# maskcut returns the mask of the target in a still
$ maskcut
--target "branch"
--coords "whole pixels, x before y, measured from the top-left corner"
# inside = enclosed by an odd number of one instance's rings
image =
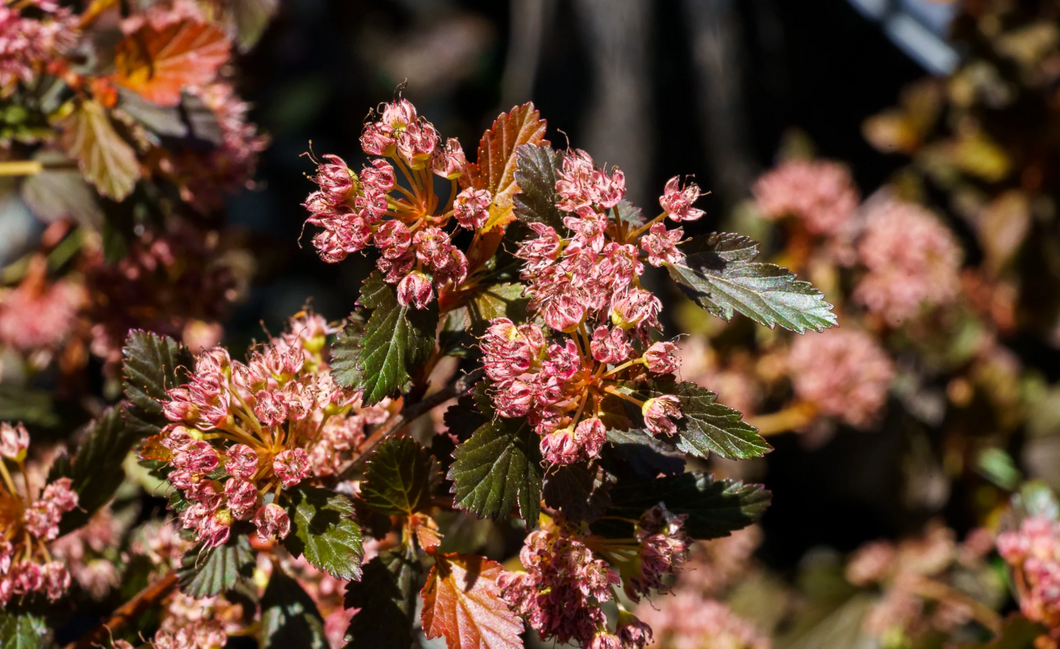
[[[156,605],[174,590],[178,583],[177,570],[171,570],[163,577],[143,590],[116,610],[113,615],[90,632],[77,640],[67,645],[65,649],[91,649],[98,646],[118,629],[130,621],[139,617],[148,609]]]
[[[355,470],[359,469],[370,454],[382,441],[436,407],[453,398],[458,398],[471,391],[482,377],[483,369],[479,368],[469,373],[460,376],[443,388],[421,400],[406,404],[403,409],[370,435],[357,449],[357,455],[349,466],[339,474],[339,480],[347,480]]]

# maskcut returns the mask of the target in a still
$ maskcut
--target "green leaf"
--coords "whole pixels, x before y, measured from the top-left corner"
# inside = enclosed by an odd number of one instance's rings
[[[374,272],[364,283],[359,301],[364,307],[372,311],[361,338],[355,343],[353,339],[340,336],[336,346],[357,345],[355,365],[357,372],[351,372],[347,366],[342,366],[335,379],[341,386],[364,389],[363,401],[367,405],[374,404],[398,391],[408,382],[413,371],[429,359],[434,349],[438,317],[437,300],[427,308],[421,310],[398,304],[395,286],[385,283],[378,272]],[[347,379],[353,379],[353,383],[343,383]],[[342,354],[350,353],[347,349]]]
[[[95,190],[89,186],[78,170],[69,168],[67,157],[58,151],[43,149],[34,154],[33,158],[45,164],[45,169],[39,173],[26,177],[21,186],[21,195],[26,204],[37,217],[46,222],[51,222],[64,218],[69,218],[81,226],[98,231],[104,223],[104,216],[99,204]]]
[[[54,401],[50,392],[9,386],[0,386],[0,420],[7,421],[15,421],[45,427],[52,427],[57,425],[60,421],[55,411]]]
[[[187,382],[186,370],[193,367],[194,358],[190,351],[171,338],[140,330],[132,330],[127,337],[123,349],[123,388],[127,403],[124,414],[125,422],[131,433],[141,438],[157,434],[168,422],[163,414],[162,402],[168,400],[166,391]]]
[[[429,450],[410,437],[391,437],[383,442],[376,450],[369,461],[360,495],[363,501],[378,512],[389,515],[409,515],[430,506],[431,490],[437,471],[437,465]]]
[[[640,482],[623,482],[613,487],[610,492],[611,504],[606,513],[607,518],[592,523],[591,529],[596,534],[613,538],[632,537],[633,526],[628,520],[637,520],[650,508],[662,503],[674,514],[688,514],[683,527],[694,539],[712,539],[727,536],[732,532],[751,525],[758,520],[770,504],[771,494],[760,485],[742,483],[729,480],[714,480],[712,475],[705,473],[688,473],[681,475]]]
[[[706,459],[711,452],[728,459],[748,459],[762,456],[773,449],[758,433],[756,428],[742,420],[742,413],[717,402],[717,395],[691,382],[653,381],[650,385],[651,397],[669,394],[679,397],[682,416],[677,422],[677,448],[687,453]]]
[[[566,518],[576,523],[593,521],[602,516],[611,503],[608,492],[610,481],[607,472],[600,466],[587,466],[582,464],[561,465],[552,469],[545,475],[542,496],[546,505],[561,512]]]
[[[277,565],[274,569],[261,601],[261,649],[328,649],[329,645],[325,633],[323,620],[313,600],[296,580],[288,576]]]
[[[1040,480],[1033,480],[1024,484],[1016,495],[1012,497],[1013,510],[1019,522],[1028,517],[1043,517],[1052,521],[1060,520],[1060,506],[1055,495],[1047,484]]]
[[[45,646],[48,633],[48,629],[43,619],[29,615],[18,615],[0,611],[0,649],[40,649]]]
[[[233,534],[226,543],[214,548],[207,548],[202,544],[197,545],[183,555],[178,574],[181,590],[186,594],[197,599],[216,595],[232,590],[241,579],[250,579],[253,575],[255,564],[254,554],[246,534]]]
[[[353,617],[348,628],[346,649],[409,649],[412,645],[417,596],[423,579],[423,568],[410,544],[392,551],[384,551],[364,565],[364,574],[360,582],[348,582],[344,602],[346,608],[356,608],[361,609]]]
[[[562,233],[564,214],[556,208],[556,191],[557,171],[562,167],[562,155],[547,145],[525,144],[516,148],[516,168],[514,177],[521,191],[513,197],[513,206],[515,217],[524,222],[541,222]]]
[[[348,322],[339,333],[335,342],[330,348],[330,368],[332,376],[337,384],[347,387],[360,385],[362,380],[362,372],[358,365],[358,358],[361,339],[364,333],[364,322],[355,316]]]
[[[360,579],[363,554],[361,530],[352,518],[354,511],[353,503],[345,496],[326,489],[302,486],[287,492],[289,499],[288,511],[291,522],[291,532],[284,540],[285,547],[296,557],[304,555],[311,565],[343,581]]]
[[[530,527],[536,524],[539,512],[542,481],[541,457],[539,447],[540,438],[523,419],[496,418],[481,425],[469,439],[458,446],[454,453],[454,462],[449,472],[449,478],[454,481],[455,505],[474,512],[480,516],[496,518],[507,516],[513,504],[518,501],[521,516]]]
[[[118,406],[107,409],[97,420],[90,423],[69,469],[72,489],[79,494],[78,507],[64,514],[60,526],[60,533],[64,534],[81,526],[101,507],[111,500],[124,479],[123,461],[138,439],[137,435],[125,425]]]
[[[604,465],[610,473],[621,479],[650,479],[662,475],[677,475],[683,473],[685,468],[685,455],[672,445],[641,430],[627,430],[609,429],[607,435],[610,446],[603,449]]]
[[[686,289],[698,304],[717,317],[730,321],[735,311],[771,328],[777,325],[802,334],[806,329],[819,331],[837,324],[836,315],[821,293],[786,269],[776,265],[752,261],[758,254],[758,244],[749,238],[729,233],[716,233],[694,237],[679,246],[687,257],[684,264],[666,264],[672,279]]]
[[[1046,629],[1041,625],[1031,621],[1019,614],[1013,613],[1002,622],[1002,627],[998,635],[990,642],[971,644],[960,644],[958,649],[1033,649],[1035,639],[1046,634]]]

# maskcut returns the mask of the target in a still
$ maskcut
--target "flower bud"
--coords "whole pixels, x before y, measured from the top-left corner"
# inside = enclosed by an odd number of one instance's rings
[[[489,218],[489,208],[493,198],[487,189],[479,189],[467,188],[459,193],[453,203],[454,214],[460,226],[473,231],[483,227]]]
[[[21,423],[13,426],[6,422],[0,423],[0,456],[18,462],[25,459],[29,442],[29,434]]]
[[[645,363],[650,371],[657,374],[669,374],[675,372],[680,366],[681,362],[677,354],[677,346],[671,342],[657,342],[650,346],[643,356]]]
[[[431,279],[421,271],[412,271],[397,286],[397,298],[399,303],[404,306],[410,305],[416,309],[425,309],[433,298],[434,294]]]
[[[662,396],[649,399],[642,404],[642,411],[648,432],[654,435],[664,434],[673,435],[678,431],[672,419],[680,419],[682,415],[680,409],[680,401],[675,395],[662,395]]]
[[[273,502],[259,508],[254,518],[254,522],[259,539],[263,542],[267,542],[274,535],[279,539],[285,538],[290,530],[290,521],[287,512],[281,507]]]
[[[290,449],[279,452],[273,459],[273,469],[275,473],[282,481],[285,486],[294,486],[310,475],[310,465],[308,456],[303,449]]]

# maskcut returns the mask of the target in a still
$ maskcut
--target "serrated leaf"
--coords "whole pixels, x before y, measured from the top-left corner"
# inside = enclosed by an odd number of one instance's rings
[[[23,200],[33,213],[43,221],[51,222],[68,217],[79,225],[96,230],[102,228],[104,216],[94,191],[77,170],[57,166],[69,160],[63,153],[46,149],[39,152],[32,157],[46,165],[44,170],[25,179],[20,189]]]
[[[360,609],[353,617],[348,628],[346,649],[409,649],[413,643],[413,627],[418,593],[423,574],[423,566],[415,555],[415,551],[409,545],[392,551],[382,552],[364,566],[364,575],[360,581],[348,583],[344,599],[345,609],[355,608]]]
[[[332,353],[337,354],[340,363],[336,381],[345,387],[364,389],[363,401],[367,405],[372,405],[398,391],[408,382],[413,371],[429,359],[434,349],[438,315],[437,301],[433,302],[427,309],[421,310],[398,304],[395,287],[386,283],[378,272],[374,272],[365,281],[358,301],[365,307],[372,310],[362,336],[358,339],[341,335]],[[354,371],[349,368],[350,345],[356,345]]]
[[[698,304],[717,317],[729,320],[738,312],[770,328],[777,325],[799,333],[809,330],[819,331],[837,325],[836,314],[832,312],[832,305],[825,301],[822,294],[807,282],[799,280],[787,269],[771,264],[752,261],[758,256],[758,244],[745,236],[727,233],[715,233],[693,237],[678,247],[686,254],[685,264],[666,264],[672,279],[688,291]]]
[[[482,231],[503,227],[514,220],[513,199],[519,188],[515,181],[516,151],[519,146],[526,144],[549,144],[544,138],[546,124],[532,103],[528,102],[498,116],[490,129],[484,133],[479,145],[476,164],[469,164],[466,172],[461,178],[462,185],[482,189],[488,189],[493,197],[493,201],[489,209],[490,215]]]
[[[478,383],[470,393],[464,395],[454,404],[447,409],[443,416],[443,420],[450,435],[454,436],[461,442],[468,440],[481,427],[494,418],[494,412],[490,398],[486,392],[487,388],[487,382],[483,381]]]
[[[139,330],[129,331],[123,350],[123,390],[127,402],[123,415],[128,429],[141,438],[157,434],[168,422],[164,416],[161,402],[167,400],[166,391],[187,382],[187,376],[184,370],[189,370],[193,367],[194,357],[185,347],[169,337]]]
[[[515,649],[524,647],[520,636],[524,625],[501,597],[497,581],[503,570],[500,564],[478,556],[453,553],[439,556],[428,577],[422,592],[424,604],[421,616],[423,631],[428,639],[445,636],[448,649]]]
[[[97,419],[90,423],[69,469],[72,489],[79,494],[78,507],[64,514],[60,526],[60,532],[64,534],[83,525],[101,507],[111,500],[125,477],[123,461],[138,439],[137,434],[125,426],[121,416],[120,405],[108,409]]]
[[[466,349],[474,346],[476,337],[484,334],[492,319],[506,317],[517,322],[526,320],[529,297],[524,295],[524,285],[516,283],[499,283],[480,288],[466,305],[449,313],[443,333],[449,341],[447,345],[460,349]]]
[[[600,466],[588,466],[581,464],[555,466],[545,475],[542,496],[546,505],[561,512],[566,518],[576,523],[590,522],[602,516],[611,503],[609,493],[610,481],[606,471]]]
[[[522,517],[530,527],[536,523],[540,509],[540,497],[543,476],[539,446],[540,438],[524,420],[498,418],[481,425],[469,439],[457,446],[448,476],[454,483],[455,505],[484,517],[506,517],[514,504],[518,502]]]
[[[49,632],[44,620],[38,617],[27,614],[16,614],[0,611],[0,649],[42,649],[46,644],[47,637]]]
[[[677,426],[677,448],[685,452],[705,459],[712,452],[727,459],[748,459],[762,456],[773,449],[758,432],[756,428],[742,420],[742,413],[717,402],[717,395],[691,382],[653,381],[650,385],[651,396],[670,394],[679,397],[682,417],[675,422]]]
[[[1036,646],[1034,641],[1040,636],[1045,635],[1046,629],[1040,624],[1031,621],[1019,614],[1013,613],[1003,620],[1001,630],[995,638],[985,643],[963,644],[959,645],[959,649],[1032,649]]]
[[[353,519],[354,509],[353,503],[345,496],[326,489],[304,486],[300,486],[286,493],[289,497],[288,512],[291,523],[291,532],[284,540],[284,547],[296,557],[303,555],[315,567],[341,580],[355,580],[360,578],[363,553],[361,529]]]
[[[165,106],[174,106],[180,103],[183,87],[204,85],[214,80],[219,67],[228,61],[230,53],[230,41],[222,29],[207,22],[188,17],[164,25],[147,18],[139,28],[117,43],[115,50],[115,83],[136,93],[148,101]]]
[[[338,384],[346,387],[360,385],[362,378],[362,373],[358,366],[358,356],[360,343],[364,330],[364,323],[357,318],[348,323],[339,331],[336,341],[330,346],[330,361],[329,365],[332,377]]]
[[[315,603],[298,582],[284,573],[277,565],[273,571],[261,601],[261,649],[328,649],[329,645],[324,627],[324,623]]]
[[[363,501],[378,512],[388,515],[409,515],[430,506],[432,484],[437,473],[437,464],[428,450],[411,437],[390,437],[375,450],[369,461],[360,495]]]
[[[212,548],[206,548],[201,544],[195,546],[183,555],[178,573],[179,582],[182,592],[197,599],[221,594],[233,588],[242,579],[250,579],[253,575],[255,564],[255,557],[247,536],[243,534],[233,534],[225,544]]]
[[[758,484],[745,484],[730,480],[714,480],[712,475],[705,473],[688,473],[680,475],[639,482],[621,482],[610,490],[611,505],[606,512],[606,518],[597,521],[591,525],[592,532],[604,536],[621,538],[632,536],[633,526],[629,521],[639,519],[648,509],[662,503],[674,514],[687,514],[683,529],[695,539],[712,539],[726,536],[757,521],[769,506],[772,494]]]
[[[513,208],[515,217],[524,222],[540,222],[563,233],[563,214],[556,206],[556,191],[557,171],[562,167],[562,155],[547,145],[525,144],[516,148],[516,169],[514,177],[520,191],[513,199]]]
[[[61,142],[65,151],[71,158],[76,159],[83,176],[96,187],[101,194],[117,201],[121,201],[130,194],[141,174],[141,169],[134,150],[115,130],[105,108],[95,100],[81,100],[67,116],[60,120],[59,125],[62,131]]]

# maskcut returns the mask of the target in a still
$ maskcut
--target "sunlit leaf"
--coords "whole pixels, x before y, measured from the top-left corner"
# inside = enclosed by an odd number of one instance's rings
[[[422,591],[424,604],[421,616],[423,631],[428,639],[445,636],[448,649],[514,649],[524,647],[520,635],[524,625],[500,596],[497,580],[503,571],[500,564],[478,556],[461,554],[439,555]]]
[[[77,160],[82,173],[104,196],[120,201],[131,193],[142,172],[134,149],[124,141],[114,128],[104,107],[93,100],[82,100],[59,123],[62,130],[61,144],[68,155]]]
[[[457,446],[448,476],[454,483],[454,505],[472,511],[481,516],[495,518],[507,516],[512,506],[518,501],[521,516],[532,526],[538,518],[543,475],[539,445],[540,438],[524,419],[495,418],[481,425],[469,439]]]
[[[349,580],[359,579],[361,575],[361,562],[363,558],[362,536],[360,528],[353,519],[354,509],[353,503],[344,495],[322,488],[300,486],[287,493],[290,499],[288,511],[291,523],[291,531],[284,541],[285,548],[296,557],[303,555],[310,564],[338,579]]]
[[[253,574],[255,565],[253,552],[246,534],[233,534],[227,542],[219,547],[207,548],[200,544],[190,549],[183,555],[178,575],[181,591],[194,598],[202,598],[221,594],[235,587],[240,579],[249,579]]]

